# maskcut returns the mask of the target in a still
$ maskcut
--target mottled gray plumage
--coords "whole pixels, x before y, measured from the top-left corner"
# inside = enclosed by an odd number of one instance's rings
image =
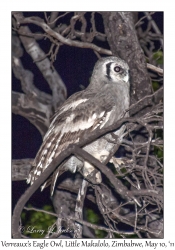
[[[38,177],[49,165],[56,156],[70,144],[79,142],[84,132],[90,133],[98,128],[99,129],[109,126],[124,116],[129,116],[125,111],[129,106],[129,91],[130,87],[129,78],[129,68],[125,61],[124,61],[119,58],[111,56],[111,57],[102,58],[95,65],[89,86],[84,90],[76,93],[66,100],[65,102],[56,112],[48,130],[43,140],[43,142],[37,154],[33,164],[33,168],[29,175],[27,182],[32,184]],[[109,134],[82,148],[101,161],[105,160],[115,145],[108,140],[113,138]],[[88,162],[83,162],[73,156],[64,164],[64,169],[68,169],[72,172],[81,171],[85,177],[88,177],[94,169]],[[51,193],[53,193],[55,183],[58,173],[56,170],[52,178]],[[114,133],[121,138],[125,129],[124,125]],[[97,170],[96,177],[96,183],[101,182],[101,174]],[[47,185],[46,181],[43,187]]]

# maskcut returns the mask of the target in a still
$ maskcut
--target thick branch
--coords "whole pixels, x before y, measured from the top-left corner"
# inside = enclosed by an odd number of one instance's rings
[[[27,95],[20,93],[14,92],[13,90],[12,95],[12,112],[15,114],[21,115],[22,116],[29,120],[33,125],[37,127],[37,128],[43,137],[44,136],[47,130],[50,123],[50,117],[51,109],[50,105],[45,105],[40,102],[35,98],[31,99],[29,99]]]
[[[21,41],[27,52],[32,58],[36,63],[37,66],[41,72],[43,76],[48,83],[52,91],[53,99],[52,97],[53,107],[56,109],[58,107],[65,101],[67,94],[66,88],[61,78],[57,72],[54,68],[51,69],[50,61],[49,60],[41,49],[37,42],[36,42],[34,38],[24,37],[26,36],[20,36]],[[24,27],[20,27],[19,31],[21,31],[24,33],[30,32],[30,29],[26,26],[22,26]]]
[[[22,61],[17,57],[13,56],[12,59],[12,65],[14,74],[16,78],[20,80],[22,89],[24,92],[30,99],[37,98],[38,101],[44,104],[51,104],[52,99],[51,95],[48,94],[42,91],[35,87],[35,86],[33,83],[33,79],[34,77],[32,72],[23,68]]]
[[[75,218],[80,219],[82,220],[83,218],[83,209],[84,201],[85,199],[88,186],[89,183],[85,180],[83,178],[83,180],[79,188],[78,196],[77,197],[76,201],[75,214]],[[78,224],[80,223],[75,223],[74,238],[82,238],[82,229],[83,231],[82,225]]]
[[[32,165],[34,159],[21,159],[19,160],[12,160],[12,181],[16,181],[25,180],[28,176],[31,169]]]

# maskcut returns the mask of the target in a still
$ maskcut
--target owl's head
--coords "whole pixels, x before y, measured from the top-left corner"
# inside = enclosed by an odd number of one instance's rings
[[[129,67],[127,63],[123,60],[119,58],[114,56],[110,56],[110,57],[101,58],[95,65],[92,76],[91,80],[94,81],[92,80],[103,82],[124,82],[129,84]]]

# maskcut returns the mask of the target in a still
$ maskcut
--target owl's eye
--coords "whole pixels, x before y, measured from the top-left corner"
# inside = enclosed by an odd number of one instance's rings
[[[114,67],[114,69],[115,72],[120,72],[121,70],[122,69],[118,66]]]

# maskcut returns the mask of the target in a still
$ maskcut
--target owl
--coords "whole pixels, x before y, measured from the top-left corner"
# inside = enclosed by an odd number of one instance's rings
[[[55,113],[51,123],[33,163],[33,167],[27,179],[27,183],[33,184],[34,182],[56,157],[71,144],[75,144],[81,141],[82,136],[86,133],[91,134],[91,132],[107,127],[115,123],[123,117],[128,116],[128,112],[125,111],[129,108],[130,96],[129,67],[125,61],[115,56],[111,56],[99,59],[94,67],[90,82],[87,88],[70,96],[64,103]],[[114,139],[110,133],[99,138],[95,141],[84,146],[83,149],[100,161],[103,162],[109,155],[115,146]],[[96,170],[90,163],[74,156],[71,156],[64,164],[63,169],[68,170],[74,173],[77,171],[81,172],[83,176],[91,181],[91,177],[95,183],[101,183],[102,180],[100,172]],[[54,188],[59,172],[59,165],[50,179],[46,181],[42,187],[42,189],[51,184],[51,195],[53,194]],[[123,125],[113,133],[121,140],[125,129],[125,125]]]

